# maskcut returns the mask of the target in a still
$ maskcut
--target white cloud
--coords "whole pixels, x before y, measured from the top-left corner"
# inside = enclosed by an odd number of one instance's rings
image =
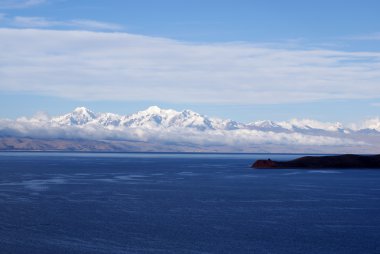
[[[330,131],[336,131],[344,128],[342,124],[338,122],[333,123],[329,122],[324,122],[318,121],[311,119],[292,119],[289,121],[278,122],[278,124],[284,128],[289,129],[293,129],[293,127],[299,128],[302,129],[309,129],[309,128],[325,130]]]
[[[356,129],[368,129],[380,131],[380,119],[379,117],[375,117],[375,118],[368,119],[359,124],[354,125],[352,125],[356,127]]]
[[[375,98],[380,95],[380,52],[350,52],[327,50],[303,50],[274,48],[246,43],[212,43],[196,44],[161,38],[123,33],[112,33],[81,31],[68,31],[25,29],[0,29],[0,58],[0,91],[19,91],[86,100],[143,100],[171,102],[210,103],[242,103],[246,104],[299,102],[326,99]],[[34,20],[43,24],[43,20]]]
[[[123,26],[116,24],[91,20],[80,19],[76,20],[61,21],[53,20],[43,17],[33,17],[17,16],[10,19],[8,19],[8,23],[12,26],[27,28],[43,28],[54,27],[75,28],[89,30],[121,30]]]
[[[147,145],[173,146],[179,148],[190,147],[203,150],[221,148],[231,151],[296,151],[301,152],[309,151],[325,153],[329,151],[334,153],[359,151],[363,153],[377,152],[379,147],[380,133],[372,130],[363,129],[349,130],[342,132],[328,127],[333,123],[323,123],[308,119],[302,120],[291,120],[287,125],[296,124],[299,128],[292,128],[279,130],[275,128],[252,129],[250,125],[238,124],[236,128],[228,128],[218,123],[225,121],[221,119],[212,119],[190,111],[179,112],[172,110],[164,110],[152,108],[127,116],[123,116],[107,113],[96,114],[84,108],[77,108],[73,112],[57,117],[50,117],[41,111],[32,118],[21,117],[16,120],[0,119],[0,137],[21,137],[42,138],[77,139],[109,141],[128,141],[143,142]],[[372,119],[363,124],[364,128],[380,129],[379,119]],[[318,125],[311,129],[304,131],[302,126]],[[208,128],[197,128],[201,125],[210,127]],[[284,123],[275,123],[275,125],[284,125]],[[195,121],[199,125],[192,125]]]
[[[41,17],[31,17],[15,16],[11,21],[12,24],[17,26],[26,27],[48,27],[60,25],[62,23],[55,21],[49,20],[45,18]]]
[[[128,140],[165,143],[170,142],[174,144],[192,144],[206,147],[214,145],[221,146],[226,145],[232,147],[239,147],[251,145],[269,144],[278,145],[315,145],[320,146],[353,145],[361,143],[359,142],[343,138],[317,135],[307,135],[299,133],[277,133],[269,131],[262,131],[242,129],[238,130],[215,130],[201,131],[190,128],[180,128],[176,127],[168,128],[158,128],[154,129],[148,128],[130,128],[126,127],[114,128],[109,128],[96,125],[72,126],[65,126],[53,124],[46,122],[46,119],[34,119],[20,118],[16,120],[10,120],[0,119],[0,132],[7,135],[32,137],[41,138],[64,138],[75,139],[80,138],[92,140]]]
[[[110,30],[120,30],[124,28],[120,25],[112,23],[95,21],[96,20],[77,19],[78,20],[73,20],[66,22],[65,21],[65,25],[75,27],[87,29]]]
[[[369,33],[371,34],[366,34],[362,35],[352,36],[345,39],[354,40],[380,40],[380,33]]]
[[[0,9],[11,9],[26,8],[34,6],[39,5],[46,2],[46,0],[0,0]]]

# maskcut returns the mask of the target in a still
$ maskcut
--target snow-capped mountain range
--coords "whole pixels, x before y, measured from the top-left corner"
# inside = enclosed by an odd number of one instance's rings
[[[200,114],[190,110],[177,111],[170,109],[162,109],[157,106],[151,106],[145,110],[129,115],[120,115],[112,113],[95,113],[89,109],[84,107],[77,107],[74,111],[61,116],[51,118],[49,122],[62,126],[74,126],[97,125],[109,128],[123,127],[138,128],[146,128],[150,129],[159,128],[192,128],[200,131],[211,130],[230,130],[243,129],[280,132],[281,131],[285,132],[289,131],[294,132],[321,132],[319,131],[349,133],[366,130],[376,131],[380,132],[380,119],[376,118],[368,120],[361,125],[349,125],[352,126],[361,126],[359,127],[344,127],[342,123],[338,122],[332,123],[328,122],[324,122],[308,119],[293,119],[289,121],[284,121],[276,122],[268,120],[260,120],[251,122],[247,124],[238,122],[231,120],[225,120],[218,118],[211,118]],[[36,121],[32,117],[29,121]]]
[[[143,111],[140,111],[134,114],[126,116],[123,116],[111,113],[104,113],[96,114],[90,110],[84,107],[78,107],[73,112],[60,116],[52,118],[51,123],[57,124],[63,126],[67,125],[71,126],[96,125],[102,126],[106,128],[118,128],[122,127],[133,128],[146,128],[150,129],[163,128],[192,128],[200,131],[221,129],[226,130],[230,130],[244,127],[243,125],[233,121],[206,117],[190,110],[185,110],[181,112],[169,109],[162,109],[156,106],[152,106]]]
[[[111,140],[141,142],[181,146],[185,145],[202,149],[209,147],[229,147],[233,149],[241,148],[239,151],[254,151],[258,148],[267,147],[265,151],[276,151],[276,147],[313,147],[314,151],[319,149],[323,151],[324,147],[347,148],[361,148],[361,151],[375,151],[378,147],[377,143],[380,139],[380,119],[376,118],[348,127],[338,122],[334,123],[329,123],[306,119],[293,119],[289,121],[276,122],[268,120],[254,121],[250,123],[244,123],[205,116],[190,110],[177,111],[170,109],[162,109],[156,106],[152,106],[142,111],[129,115],[121,115],[110,113],[96,113],[84,107],[78,107],[71,112],[61,116],[51,117],[40,115],[30,118],[23,117],[15,120],[4,119],[0,120],[0,136],[6,137],[52,138],[69,139],[100,140],[104,141]]]

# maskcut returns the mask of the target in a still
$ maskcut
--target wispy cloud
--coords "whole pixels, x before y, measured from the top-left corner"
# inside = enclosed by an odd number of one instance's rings
[[[89,30],[121,30],[123,27],[117,24],[97,21],[93,20],[80,19],[64,21],[59,21],[50,19],[43,17],[34,17],[16,16],[8,20],[8,25],[26,28],[43,28],[54,27],[75,28]]]
[[[246,43],[214,43],[196,44],[161,38],[124,33],[112,33],[81,31],[67,31],[28,29],[0,29],[0,58],[0,91],[26,91],[40,94],[87,100],[134,100],[201,103],[237,103],[251,104],[299,102],[328,99],[375,98],[380,95],[380,52],[349,52],[333,50],[316,49],[312,50],[280,48]],[[34,20],[42,25],[47,25],[41,20]]]
[[[5,19],[6,21],[6,14],[4,13],[0,13],[0,22],[4,21]]]
[[[347,37],[344,39],[353,40],[369,40],[367,41],[376,40],[380,40],[380,32],[376,32],[378,33],[373,33],[361,35],[359,35]]]
[[[67,26],[69,26],[88,29],[89,28],[101,30],[122,30],[123,28],[124,27],[118,24],[106,22],[101,22],[93,20],[81,19],[77,19],[75,20],[71,20],[67,22],[66,23]]]
[[[46,0],[0,0],[0,9],[11,9],[26,8],[42,4],[46,2]]]
[[[11,24],[16,26],[27,27],[49,27],[54,26],[61,25],[61,22],[54,21],[41,17],[29,17],[17,16],[10,20],[10,22]]]

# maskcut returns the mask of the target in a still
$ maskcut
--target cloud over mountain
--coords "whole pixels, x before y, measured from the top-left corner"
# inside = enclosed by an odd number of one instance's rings
[[[295,147],[312,146],[321,151],[326,147],[346,147],[365,146],[369,149],[374,149],[376,144],[380,137],[380,125],[374,123],[376,119],[369,121],[367,125],[357,129],[348,128],[339,123],[326,123],[310,120],[298,120],[294,119],[288,122],[258,121],[246,124],[234,121],[208,117],[190,110],[178,111],[152,106],[145,110],[126,116],[109,113],[95,113],[85,107],[78,107],[74,111],[61,116],[51,117],[41,115],[31,118],[20,118],[16,120],[10,120],[4,119],[0,120],[0,134],[4,137],[50,138],[69,139],[79,139],[88,140],[145,142],[159,144],[187,145],[204,149],[213,146],[224,146],[241,151],[252,151],[252,147],[263,146],[269,146],[273,148],[280,146],[291,149]]]

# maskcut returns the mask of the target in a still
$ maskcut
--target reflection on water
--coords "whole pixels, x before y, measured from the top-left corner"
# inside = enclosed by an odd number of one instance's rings
[[[256,159],[271,158],[279,160],[293,159],[298,155],[280,155],[160,154],[86,154],[54,153],[0,153],[0,253],[57,253],[380,253],[380,170],[254,170],[248,167]]]

